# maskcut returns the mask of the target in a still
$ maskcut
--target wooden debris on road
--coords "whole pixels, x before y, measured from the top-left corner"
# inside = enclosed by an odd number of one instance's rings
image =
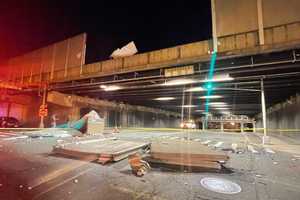
[[[133,154],[128,156],[128,160],[132,170],[133,174],[134,174],[139,177],[140,177],[146,174],[148,170],[152,169],[151,168],[149,164],[146,161],[142,160],[141,156],[137,153]]]
[[[197,168],[210,169],[217,170],[221,169],[221,164],[225,163],[229,158],[227,155],[222,152],[218,152],[209,148],[204,145],[194,141],[169,141],[167,142],[153,142],[151,145],[150,158],[147,160],[151,163],[160,164],[164,164],[176,166],[192,167]]]
[[[109,162],[118,161],[126,158],[130,155],[149,145],[149,143],[141,142],[135,142],[131,141],[119,140],[115,138],[97,138],[93,137],[79,138],[78,140],[68,141],[58,144],[53,147],[53,153],[76,158],[85,160],[84,159],[88,157],[90,161],[96,161],[102,164],[105,164]]]

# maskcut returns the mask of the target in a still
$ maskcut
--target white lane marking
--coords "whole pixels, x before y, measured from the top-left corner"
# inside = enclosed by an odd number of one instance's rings
[[[0,137],[9,137],[6,135],[0,135]]]
[[[219,142],[215,144],[214,147],[217,148],[218,148],[223,145],[224,142]]]
[[[254,149],[255,148],[251,145],[248,145],[247,147],[249,151],[251,151],[253,153],[258,153],[258,151]]]
[[[4,138],[2,140],[8,141],[9,140],[23,139],[28,138],[28,136],[18,136],[14,137]]]
[[[15,136],[19,134],[14,133],[4,132],[0,132],[0,135]]]
[[[205,145],[206,145],[210,143],[211,141],[212,140],[207,140],[201,143]]]
[[[263,149],[268,153],[274,154],[275,153],[272,149],[268,148]]]
[[[234,151],[238,151],[237,150],[238,145],[236,143],[232,143],[232,145],[231,146]]]

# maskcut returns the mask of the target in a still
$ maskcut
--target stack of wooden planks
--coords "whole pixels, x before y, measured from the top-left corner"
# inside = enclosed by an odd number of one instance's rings
[[[222,152],[218,152],[207,147],[198,142],[194,141],[177,141],[171,140],[173,141],[162,141],[152,142],[151,146],[150,157],[148,160],[150,163],[159,164],[164,164],[176,166],[182,166],[186,167],[208,169],[217,170],[221,169],[221,163],[225,163],[229,158],[227,155]]]
[[[65,156],[77,158],[82,160],[91,161],[95,161],[100,163],[105,164],[109,162],[118,161],[126,158],[131,154],[135,153],[141,149],[141,148],[146,147],[150,143],[141,142],[137,142],[121,140],[114,138],[98,138],[94,136],[90,137],[80,138],[76,140],[66,140],[66,141],[56,145],[53,148],[53,153],[59,154]]]

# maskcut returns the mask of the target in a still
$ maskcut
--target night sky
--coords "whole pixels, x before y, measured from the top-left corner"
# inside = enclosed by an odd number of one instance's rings
[[[100,0],[80,1],[72,0],[68,1],[42,0],[35,1],[25,0],[2,0],[0,4],[0,60],[27,52],[70,37],[83,32],[88,32],[86,63],[107,59],[113,50],[126,44],[131,41],[135,42],[139,52],[143,52],[203,40],[210,38],[211,30],[210,0],[186,1],[188,0],[172,1],[163,0],[157,1],[115,1]]]

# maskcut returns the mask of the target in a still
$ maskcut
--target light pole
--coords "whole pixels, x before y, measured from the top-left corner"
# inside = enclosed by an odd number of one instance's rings
[[[263,129],[264,136],[263,137],[263,144],[265,144],[267,139],[267,131],[266,127],[267,129],[266,120],[266,109],[265,100],[264,85],[263,79],[261,79],[261,99],[262,113]]]

